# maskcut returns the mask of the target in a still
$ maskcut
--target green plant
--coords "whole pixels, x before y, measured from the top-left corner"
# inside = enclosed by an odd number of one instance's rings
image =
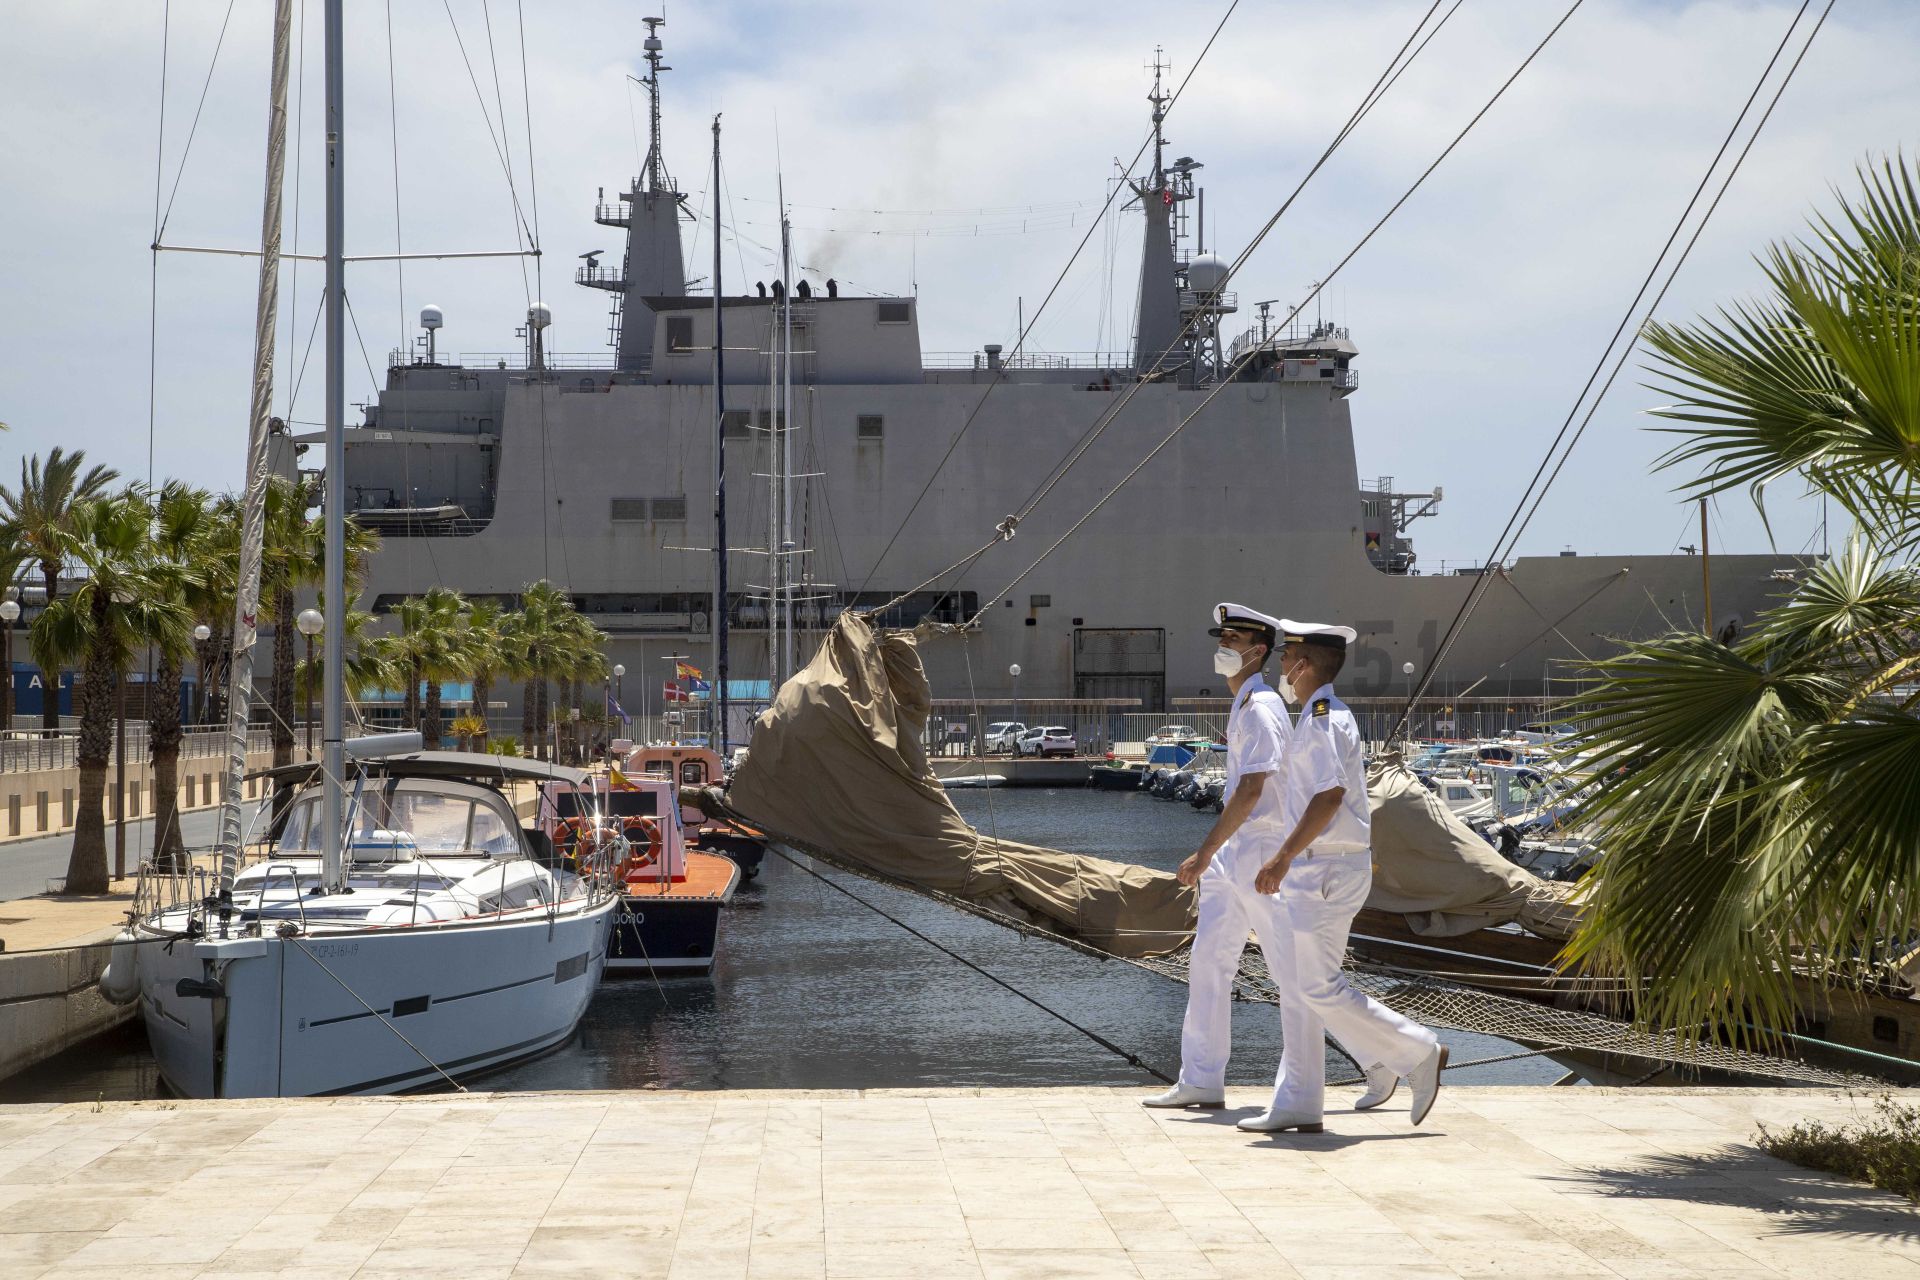
[[[1920,1203],[1920,1108],[1895,1101],[1889,1094],[1876,1100],[1876,1118],[1842,1126],[1819,1121],[1801,1121],[1779,1132],[1760,1125],[1755,1142],[1767,1153],[1804,1167],[1859,1180]]]
[[[518,739],[510,735],[506,736],[490,737],[487,742],[487,753],[504,756],[517,756],[521,755]]]

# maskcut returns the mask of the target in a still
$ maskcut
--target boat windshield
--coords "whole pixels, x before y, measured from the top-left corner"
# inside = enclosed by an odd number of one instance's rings
[[[389,790],[368,789],[358,810],[354,811],[349,843],[391,844],[391,832],[410,834],[415,848],[422,854],[441,854],[472,851],[493,856],[510,855],[520,850],[518,833],[493,806],[472,794],[444,789],[426,781],[402,780]],[[279,852],[319,851],[321,842],[318,793],[298,799],[290,814],[278,846]]]

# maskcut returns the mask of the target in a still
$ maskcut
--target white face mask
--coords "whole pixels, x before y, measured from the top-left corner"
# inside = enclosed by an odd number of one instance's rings
[[[1291,706],[1297,704],[1300,700],[1299,692],[1289,676],[1282,670],[1277,690],[1287,705]]]
[[[1237,675],[1245,664],[1245,660],[1239,652],[1225,646],[1221,646],[1216,649],[1213,661],[1214,668],[1219,675],[1230,677]]]

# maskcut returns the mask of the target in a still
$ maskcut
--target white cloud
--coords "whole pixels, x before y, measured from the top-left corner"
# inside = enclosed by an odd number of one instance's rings
[[[1325,305],[1361,346],[1362,391],[1352,401],[1364,472],[1448,488],[1448,506],[1418,531],[1427,559],[1477,557],[1486,547],[1797,4],[1778,2],[1590,3],[1511,93],[1331,288]],[[1011,341],[1018,305],[1032,315],[1083,227],[1013,236],[899,238],[870,232],[912,222],[849,210],[994,208],[1101,200],[1113,156],[1131,157],[1145,125],[1146,62],[1157,39],[1182,77],[1222,7],[1121,2],[1093,10],[984,1],[969,5],[673,5],[666,30],[668,162],[683,188],[704,200],[711,113],[724,111],[726,171],[742,233],[771,244],[775,177],[775,128],[802,257],[864,287],[903,291],[917,278],[929,350]],[[12,474],[15,455],[65,443],[144,477],[148,458],[148,283],[160,42],[159,9],[94,3],[11,7],[0,62],[4,106],[0,361],[0,472]],[[1173,149],[1203,159],[1209,222],[1228,253],[1244,244],[1323,147],[1425,4],[1316,5],[1246,0],[1168,123]],[[1854,3],[1836,11],[1661,312],[1682,319],[1757,287],[1751,253],[1796,229],[1861,157],[1910,145],[1920,32],[1907,5]],[[619,248],[618,232],[591,223],[596,189],[615,190],[638,168],[640,8],[594,3],[529,7],[527,38],[543,259],[538,288],[555,310],[558,349],[601,350],[607,297],[571,285],[576,253]],[[1560,7],[1527,0],[1470,0],[1301,198],[1236,283],[1243,299],[1299,297],[1386,207],[1550,25]],[[516,229],[500,166],[442,7],[393,6],[402,223],[406,249],[510,249]],[[249,260],[169,256],[160,261],[153,450],[156,472],[234,484],[244,429],[255,267]],[[170,242],[245,246],[258,240],[269,5],[236,6],[165,235]],[[1639,411],[1658,401],[1636,374],[1616,387],[1525,548],[1666,552],[1689,519],[1647,467],[1663,446]],[[375,372],[429,300],[447,309],[446,350],[507,351],[530,291],[514,261],[409,265],[356,268],[350,281],[356,319]],[[348,4],[350,241],[359,252],[387,252],[395,236],[384,7]],[[1136,270],[1124,222],[1109,260],[1096,233],[1036,334],[1052,350],[1095,348],[1104,295],[1126,342]],[[173,4],[165,179],[170,184],[226,5]],[[298,234],[303,252],[320,246],[320,5],[308,2]],[[514,10],[489,9],[516,174],[532,217]],[[314,317],[320,273],[309,265],[283,283],[280,397],[285,405]],[[480,3],[452,4],[489,112],[497,107]],[[1759,549],[1761,528],[1742,499],[1723,503],[1721,544]],[[1818,514],[1804,502],[1775,512],[1782,544],[1797,548]],[[765,253],[737,243],[725,255],[730,277],[770,274]],[[294,416],[319,417],[317,347]],[[350,400],[367,399],[373,383],[363,367],[350,380]]]

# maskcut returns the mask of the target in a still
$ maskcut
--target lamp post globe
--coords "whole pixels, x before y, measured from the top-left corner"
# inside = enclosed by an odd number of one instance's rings
[[[308,608],[301,611],[298,615],[296,621],[297,628],[304,635],[310,637],[320,634],[324,627],[324,617],[320,611],[313,608]]]
[[[203,623],[196,626],[192,633],[195,640],[200,642],[204,642],[210,638],[212,633],[211,628],[207,625]]]
[[[1403,674],[1410,676],[1415,672],[1415,664],[1410,661],[1403,663],[1402,670]]]
[[[1009,675],[1016,679],[1020,676],[1022,669],[1018,663],[1014,663],[1009,666]]]
[[[616,678],[623,677],[626,669],[624,664],[615,664],[613,668],[613,673]]]
[[[20,606],[17,601],[9,599],[0,602],[0,621],[10,625],[20,617]]]

